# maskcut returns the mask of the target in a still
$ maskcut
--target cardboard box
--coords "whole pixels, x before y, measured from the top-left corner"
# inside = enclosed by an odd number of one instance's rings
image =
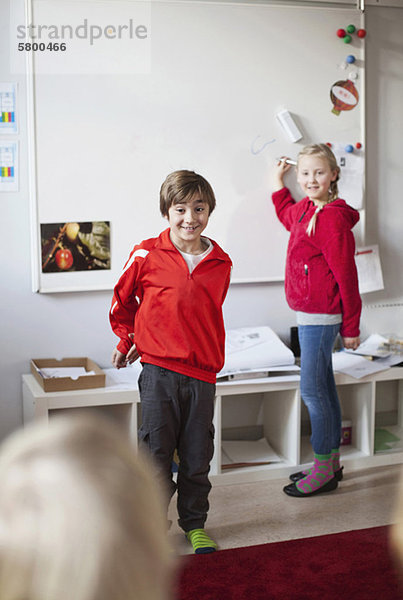
[[[73,357],[69,358],[64,358],[60,360],[50,358],[38,359],[32,359],[30,364],[31,372],[42,387],[45,392],[49,392],[73,390],[97,388],[105,386],[105,374],[99,366],[93,361],[86,357]],[[41,368],[47,368],[74,367],[84,367],[86,371],[94,371],[95,375],[86,375],[73,379],[70,377],[65,377],[45,378],[41,373]]]

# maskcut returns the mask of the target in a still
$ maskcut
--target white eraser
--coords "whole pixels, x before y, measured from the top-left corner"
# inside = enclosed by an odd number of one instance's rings
[[[292,142],[296,142],[303,137],[301,133],[291,115],[288,110],[281,110],[276,116],[279,122],[288,136]]]

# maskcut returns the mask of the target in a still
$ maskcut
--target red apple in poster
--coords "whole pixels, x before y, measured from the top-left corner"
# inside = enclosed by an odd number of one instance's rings
[[[59,249],[56,254],[55,260],[57,265],[59,269],[63,270],[67,270],[70,269],[73,264],[73,257],[71,251],[67,249]]]

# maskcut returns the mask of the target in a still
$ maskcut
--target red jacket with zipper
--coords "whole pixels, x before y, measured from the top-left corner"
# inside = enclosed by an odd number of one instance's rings
[[[333,314],[342,313],[342,323],[340,332],[343,337],[357,337],[359,333],[359,323],[361,311],[361,300],[358,289],[358,277],[354,258],[355,250],[355,240],[351,230],[359,219],[359,213],[343,200],[337,199],[325,205],[317,215],[315,232],[309,237],[306,232],[307,226],[317,207],[307,197],[297,203],[292,197],[288,189],[284,188],[272,194],[273,202],[279,219],[291,234],[287,251],[285,286],[287,302],[292,309],[308,313]]]
[[[120,340],[116,348],[126,355],[134,342],[143,362],[169,369],[182,374],[212,383],[216,382],[216,373],[220,371],[224,363],[225,334],[222,311],[222,306],[228,289],[232,264],[228,255],[212,240],[213,248],[191,273],[184,259],[169,239],[169,227],[157,237],[146,240],[134,247],[115,288],[110,315],[111,327]],[[134,333],[133,343],[129,336]]]

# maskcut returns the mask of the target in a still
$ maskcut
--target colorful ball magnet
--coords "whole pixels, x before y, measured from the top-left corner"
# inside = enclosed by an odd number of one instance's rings
[[[346,34],[346,31],[344,29],[340,28],[341,29],[338,29],[336,33],[339,38],[344,38]]]
[[[356,59],[354,55],[348,55],[346,58],[346,62],[350,64],[353,64],[354,63]]]
[[[360,38],[364,38],[366,35],[366,30],[364,29],[359,29],[357,32],[358,37]]]
[[[356,28],[353,24],[351,24],[346,27],[346,29],[347,33],[351,34],[355,32]]]
[[[359,142],[358,141],[355,145],[355,146],[357,149],[361,149],[362,148],[362,144]]]
[[[352,39],[350,35],[345,35],[344,39],[343,37],[343,42],[347,44],[350,43],[351,43]]]
[[[355,150],[354,149],[353,145],[349,144],[345,146],[345,150],[347,153],[351,153]]]

